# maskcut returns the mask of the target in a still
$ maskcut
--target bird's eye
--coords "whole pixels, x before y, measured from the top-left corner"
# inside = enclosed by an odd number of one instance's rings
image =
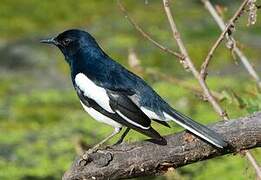
[[[73,40],[66,38],[68,39],[64,39],[63,42],[64,47],[65,46],[68,46],[72,41]]]

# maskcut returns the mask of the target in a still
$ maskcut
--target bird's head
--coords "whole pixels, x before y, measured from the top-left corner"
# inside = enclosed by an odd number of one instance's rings
[[[52,44],[56,46],[61,50],[65,57],[67,61],[77,53],[81,50],[83,49],[86,51],[93,51],[93,49],[100,49],[94,38],[87,32],[80,30],[76,29],[72,29],[63,32],[58,35],[58,36],[46,39],[41,40],[40,42],[43,43]]]

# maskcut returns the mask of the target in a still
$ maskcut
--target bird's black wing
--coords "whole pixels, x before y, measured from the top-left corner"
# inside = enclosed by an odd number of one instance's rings
[[[135,130],[145,135],[157,140],[164,141],[164,138],[160,137],[162,136],[150,126],[150,120],[135,104],[130,102],[130,99],[126,98],[122,95],[123,96],[117,96],[112,97],[111,102],[112,107],[115,111],[115,113],[111,113],[102,108],[96,101],[92,99],[85,96],[81,89],[76,86],[75,88],[78,96],[83,104],[88,107],[90,107],[94,109],[102,114],[123,125],[130,128]],[[127,118],[131,119],[132,123],[129,121],[125,119]],[[133,117],[138,118],[134,120],[133,121]],[[112,95],[112,93],[110,93],[110,98]],[[129,109],[126,105],[128,106],[129,104]]]
[[[110,105],[113,110],[127,121],[139,127],[144,129],[148,129],[150,127],[151,123],[151,121],[141,110],[129,97],[121,93],[117,92],[107,91],[108,94],[110,99]]]

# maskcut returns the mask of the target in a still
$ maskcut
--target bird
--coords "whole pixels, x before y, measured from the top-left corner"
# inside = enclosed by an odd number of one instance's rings
[[[164,126],[169,127],[168,121],[173,121],[203,140],[216,147],[222,149],[228,145],[221,135],[209,128],[195,121],[173,108],[150,86],[141,78],[130,71],[106,54],[91,34],[83,30],[75,29],[69,29],[59,34],[55,37],[41,40],[40,42],[54,45],[59,48],[70,68],[72,84],[77,94],[84,109],[92,117],[98,121],[113,126],[114,130],[109,136],[93,147],[93,150],[97,150],[100,146],[117,134],[126,126],[126,130],[122,135],[118,142],[121,143],[130,130],[130,128],[149,137],[160,142],[164,142],[165,138],[158,133],[151,125],[151,122],[154,121]]]

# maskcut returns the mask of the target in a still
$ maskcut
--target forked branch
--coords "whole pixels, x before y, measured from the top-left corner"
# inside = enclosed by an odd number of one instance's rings
[[[249,0],[244,0],[240,7],[239,8],[233,16],[229,21],[225,28],[223,30],[219,37],[213,45],[210,50],[206,58],[202,64],[200,73],[203,79],[205,79],[207,75],[207,69],[211,59],[215,51],[225,37],[225,36],[230,30],[232,33],[232,28],[234,28],[234,24],[236,21],[240,16],[243,12],[245,7],[247,4]]]
[[[160,49],[171,54],[175,56],[179,59],[183,59],[183,56],[179,53],[175,52],[172,50],[166,47],[155,40],[139,26],[132,17],[131,18],[123,5],[120,1],[121,0],[118,0],[118,5],[120,9],[125,16],[125,17],[133,26],[139,33],[153,44]]]
[[[238,57],[241,61],[243,65],[250,75],[256,82],[259,88],[261,88],[261,80],[258,74],[247,58],[241,50],[237,47],[236,43],[234,43],[233,46],[233,50]],[[205,7],[209,12],[212,16],[214,20],[215,20],[219,27],[222,31],[225,31],[226,26],[223,20],[218,13],[209,0],[201,0]],[[236,42],[232,36],[233,35],[229,35],[229,39],[233,42]],[[206,69],[202,70],[200,71],[202,71],[201,74],[205,74]],[[204,66],[203,68],[205,68]]]

